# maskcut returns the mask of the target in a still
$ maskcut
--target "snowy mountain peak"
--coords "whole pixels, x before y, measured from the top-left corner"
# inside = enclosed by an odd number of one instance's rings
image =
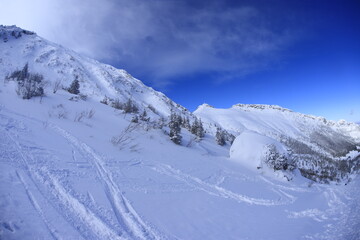
[[[206,103],[202,103],[204,104],[199,105],[195,111],[201,110],[207,108],[214,108],[214,107]]]
[[[20,28],[15,25],[9,26],[0,25],[0,39],[4,42],[6,42],[13,38],[16,39],[17,39],[23,36],[24,35],[36,35],[35,33],[30,31],[26,30]]]

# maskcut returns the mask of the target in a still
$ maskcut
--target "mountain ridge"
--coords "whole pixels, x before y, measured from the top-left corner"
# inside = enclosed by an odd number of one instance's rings
[[[106,96],[112,98],[117,98],[121,101],[132,98],[138,103],[140,110],[146,109],[150,103],[156,104],[160,114],[164,117],[170,115],[171,111],[188,112],[188,110],[178,104],[176,104],[162,93],[144,85],[141,81],[133,77],[124,70],[115,68],[111,66],[83,56],[73,51],[66,49],[60,45],[48,41],[40,37],[34,33],[14,26],[0,26],[0,36],[5,44],[9,44],[8,48],[17,48],[16,52],[10,52],[5,49],[1,50],[6,57],[0,59],[0,65],[2,72],[1,77],[8,75],[13,71],[21,69],[27,62],[30,68],[37,72],[46,74],[51,85],[55,85],[56,81],[60,81],[63,87],[70,85],[71,81],[78,77],[80,82],[80,90],[85,94],[101,100]],[[21,43],[22,32],[27,34],[23,37],[28,38]],[[14,59],[7,62],[10,57]]]

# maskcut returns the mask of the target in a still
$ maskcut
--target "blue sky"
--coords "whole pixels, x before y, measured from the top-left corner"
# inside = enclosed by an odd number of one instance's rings
[[[205,102],[217,107],[227,108],[235,103],[246,103],[277,104],[300,112],[324,116],[328,118],[337,120],[343,118],[352,121],[358,121],[360,117],[360,27],[360,18],[358,12],[360,8],[360,2],[342,1],[297,1],[302,3],[282,5],[282,0],[271,6],[268,0],[255,5],[260,11],[268,13],[270,18],[276,14],[277,22],[291,14],[296,18],[289,25],[297,34],[296,38],[278,53],[276,61],[242,76],[241,74],[228,81],[217,82],[216,79],[222,77],[222,73],[206,72],[189,76],[187,85],[180,81],[174,81],[174,87],[168,89],[167,93],[172,98],[193,110],[198,102]],[[286,23],[281,23],[279,27],[288,27]]]
[[[300,112],[327,117],[334,120],[343,119],[354,121],[360,121],[360,19],[359,15],[360,5],[359,0],[291,0],[285,1],[275,0],[211,1],[189,0],[86,0],[35,0],[31,1],[21,0],[1,1],[0,24],[13,24],[35,31],[41,36],[99,60],[124,69],[147,84],[164,93],[177,102],[192,110],[202,103],[207,103],[216,107],[226,108],[238,103],[276,104]]]

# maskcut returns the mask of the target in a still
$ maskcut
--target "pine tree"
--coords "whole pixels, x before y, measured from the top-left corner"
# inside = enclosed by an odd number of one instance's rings
[[[26,63],[22,70],[17,70],[13,72],[8,76],[7,75],[6,79],[14,79],[18,82],[23,82],[25,79],[29,78],[28,63]]]
[[[174,113],[172,113],[170,117],[170,120],[169,125],[170,131],[169,135],[171,140],[176,144],[181,144],[181,141],[182,137],[180,133],[181,131],[181,117],[177,115]]]
[[[147,117],[147,113],[145,109],[142,113],[141,115],[140,113],[140,118],[139,116],[140,120],[145,121],[146,121],[146,122],[150,120],[150,117]]]
[[[166,121],[165,118],[161,117],[160,117],[157,122],[158,128],[161,129],[166,125]]]
[[[192,125],[191,126],[190,132],[195,135],[196,135],[198,124],[198,120],[196,117]]]
[[[189,130],[190,132],[191,128],[190,121],[188,117],[183,117],[182,121],[182,125],[180,125],[184,128]]]
[[[139,119],[137,115],[136,115],[132,118],[131,122],[136,123],[138,123]]]
[[[79,80],[78,82],[78,77],[77,75],[74,81],[73,81],[68,89],[68,92],[73,94],[77,94],[76,95],[80,93],[79,89],[80,87]]]
[[[205,133],[202,122],[196,118],[195,119],[195,120],[192,125],[191,128],[191,133],[195,135],[199,138],[202,139],[200,138],[204,137]]]
[[[266,147],[268,148],[267,151],[265,161],[266,164],[271,167],[275,170],[289,170],[291,171],[295,169],[295,166],[293,162],[284,154],[279,153],[275,145],[271,144]]]
[[[26,63],[24,67],[21,71],[18,77],[18,81],[23,81],[28,78],[29,78],[28,63]]]
[[[221,146],[225,145],[226,141],[225,140],[225,134],[223,130],[221,128],[217,127],[217,129],[215,137],[217,144]]]
[[[203,138],[205,134],[205,133],[201,119],[200,118],[199,122],[196,135],[200,138]]]

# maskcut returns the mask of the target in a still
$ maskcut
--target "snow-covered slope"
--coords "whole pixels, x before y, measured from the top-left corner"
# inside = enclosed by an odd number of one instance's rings
[[[357,179],[347,185],[327,185],[314,183],[298,175],[292,182],[284,181],[250,171],[227,158],[229,148],[217,146],[212,138],[206,138],[199,142],[193,142],[187,146],[174,145],[161,129],[153,129],[141,124],[129,129],[130,117],[114,111],[109,107],[96,101],[68,101],[69,94],[61,92],[43,99],[24,100],[18,97],[11,86],[1,87],[0,100],[2,105],[0,111],[0,235],[2,239],[274,239],[356,239],[359,235],[358,227],[360,210],[359,201],[360,184]],[[85,117],[79,121],[75,120],[79,112],[95,109],[94,117]],[[111,138],[120,136],[124,140],[118,145],[111,144]],[[58,116],[59,110],[67,112],[64,118]],[[190,139],[189,134],[183,130],[183,138]]]
[[[292,159],[305,176],[315,180],[323,180],[316,177],[324,178],[324,180],[338,180],[342,178],[339,174],[339,169],[343,168],[343,174],[359,169],[359,165],[356,159],[358,155],[357,149],[360,144],[360,126],[354,123],[348,123],[344,121],[335,122],[327,120],[321,117],[316,117],[294,112],[288,109],[273,105],[239,104],[235,105],[228,109],[216,109],[204,103],[193,113],[207,123],[210,129],[214,126],[219,126],[234,134],[245,141],[254,141],[251,139],[244,139],[243,133],[249,130],[277,141],[285,145],[290,153]],[[345,160],[349,157],[354,160],[354,164],[347,164],[350,162]],[[233,146],[232,151],[236,151],[236,147],[241,148],[241,146]],[[342,166],[345,163],[346,167]]]
[[[171,109],[191,118],[189,113],[160,93],[156,92],[129,76],[125,72],[83,57],[26,31],[13,27],[0,27],[0,66],[1,70],[0,99],[0,239],[255,239],[274,239],[278,240],[297,239],[359,239],[360,211],[360,183],[358,178],[347,184],[320,184],[305,178],[295,171],[293,180],[289,181],[250,170],[229,157],[230,145],[218,146],[213,138],[215,126],[208,126],[209,131],[200,142],[186,128],[181,129],[182,145],[175,145],[168,137],[169,129],[161,118],[170,114]],[[18,82],[5,78],[16,69],[21,70],[28,62],[29,71],[42,74],[48,83],[45,87],[45,96],[23,99],[17,95]],[[105,95],[125,101],[129,97],[142,109],[148,110],[148,103],[158,110],[149,119],[132,122],[134,114],[115,109],[99,102]],[[250,127],[250,123],[238,132],[226,125],[222,126],[236,134],[248,132],[235,140],[234,146],[247,144],[246,139],[257,139],[257,148],[272,142],[280,150],[284,145],[272,135],[267,135]],[[68,86],[79,75],[81,93],[88,95],[87,100],[60,88],[53,94],[53,88],[59,78],[64,87]],[[345,137],[353,133],[343,124],[340,128]],[[203,121],[212,121],[204,116]],[[47,51],[49,56],[41,57]],[[245,150],[251,150],[251,143]]]
[[[131,98],[137,105],[140,110],[146,109],[150,106],[156,107],[157,112],[162,116],[166,116],[170,115],[171,110],[183,112],[187,112],[187,110],[169,99],[165,95],[146,86],[140,81],[133,77],[124,70],[117,69],[109,65],[103,64],[96,61],[80,55],[70,50],[46,40],[29,31],[23,30],[15,26],[0,26],[0,78],[3,79],[14,71],[22,69],[28,62],[30,71],[44,75],[47,82],[47,91],[44,93],[51,93],[57,84],[67,88],[76,77],[80,82],[80,92],[98,100],[102,100],[106,96],[112,98],[117,98],[121,102],[125,102]]]
[[[294,138],[303,137],[308,137],[316,131],[320,129],[326,132],[335,132],[344,136],[353,138],[356,141],[360,141],[360,125],[353,123],[349,123],[343,120],[339,121],[340,122],[329,121],[322,117],[317,117],[294,112],[288,109],[283,108],[279,106],[269,105],[245,104],[237,104],[228,109],[216,109],[207,104],[203,104],[193,113],[201,118],[206,122],[216,124],[231,132],[238,134],[246,129],[258,132],[262,134],[271,136],[282,135]]]

